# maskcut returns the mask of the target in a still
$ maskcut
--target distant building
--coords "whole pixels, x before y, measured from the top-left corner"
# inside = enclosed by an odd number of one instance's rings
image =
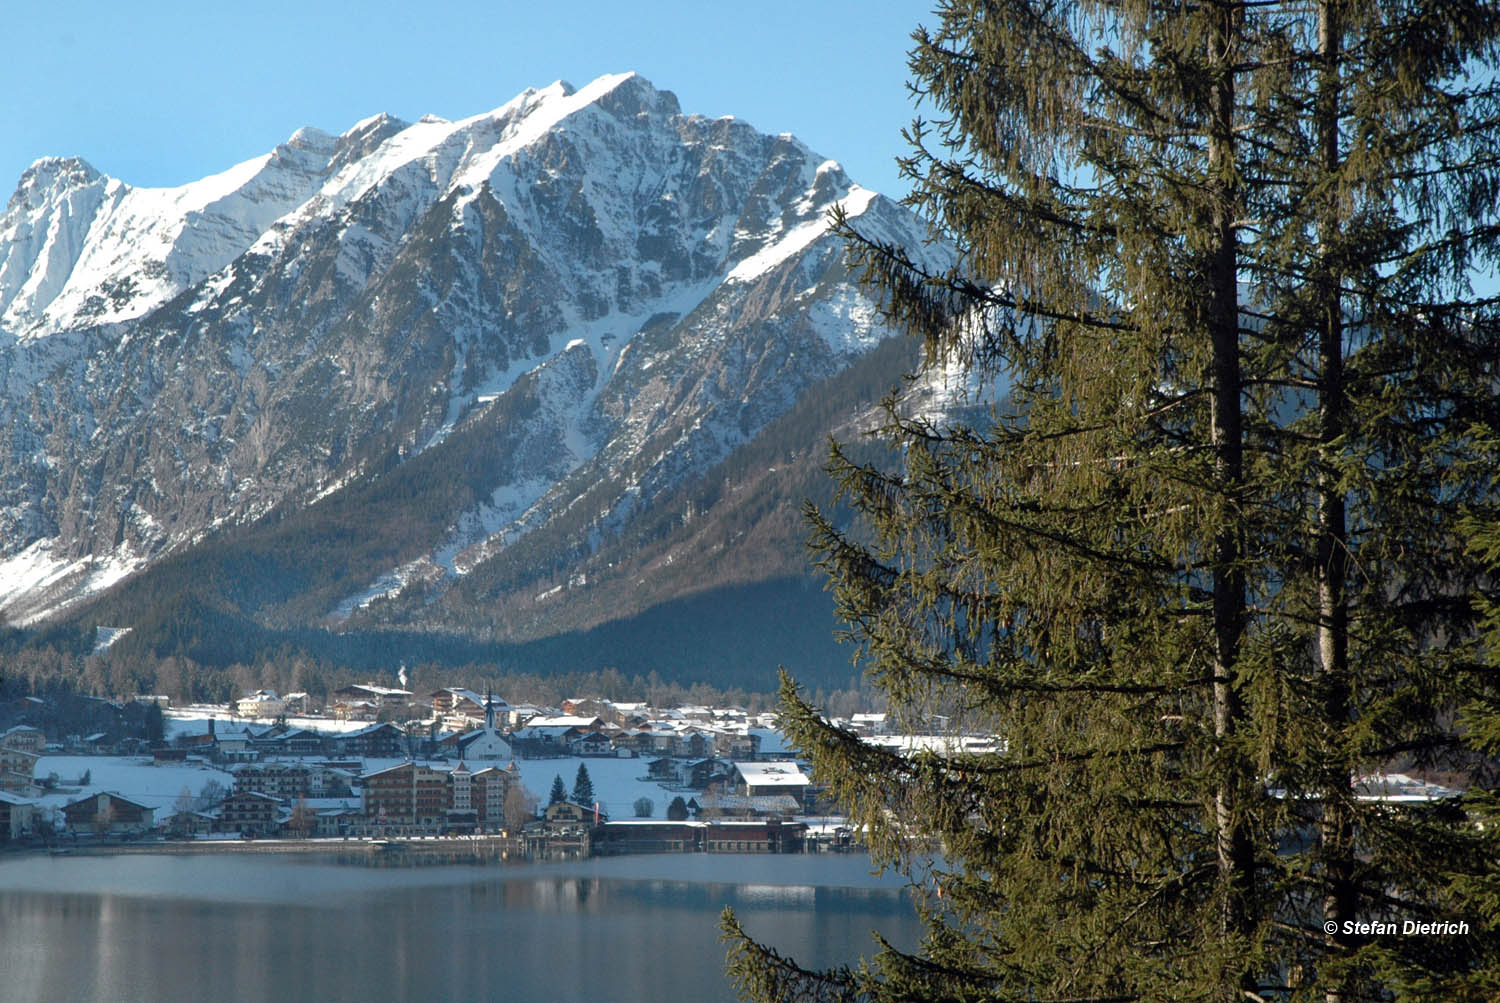
[[[34,753],[39,755],[45,750],[45,735],[40,729],[26,725],[16,725],[0,733],[0,749],[8,749]]]
[[[182,809],[175,811],[159,826],[169,836],[177,838],[190,838],[211,833],[221,824],[218,816],[209,812]]]
[[[333,736],[328,740],[335,755],[341,757],[394,758],[403,756],[407,749],[407,737],[401,729],[392,723],[384,722],[355,731]]]
[[[370,821],[378,824],[435,831],[446,825],[448,811],[452,805],[449,774],[419,763],[407,762],[363,776],[362,812]]]
[[[481,720],[484,714],[485,698],[475,691],[460,687],[446,687],[429,693],[428,698],[431,703],[434,716],[441,718],[451,716],[464,718],[470,720]],[[503,712],[509,709],[504,700],[490,698],[492,703]]]
[[[471,803],[476,815],[476,822],[482,829],[495,830],[505,826],[504,808],[505,800],[511,788],[518,781],[513,762],[508,770],[492,766],[475,771],[470,779],[471,789]]]
[[[234,793],[256,792],[283,801],[289,801],[298,797],[315,796],[322,793],[319,787],[326,789],[326,780],[315,785],[314,775],[321,772],[306,764],[270,761],[262,763],[237,765],[231,769],[234,780]]]
[[[334,692],[333,696],[336,702],[349,702],[362,701],[374,704],[380,708],[402,707],[412,702],[413,693],[407,690],[382,686],[371,683],[366,683],[344,687]]]
[[[259,718],[275,718],[283,716],[287,710],[287,702],[271,690],[259,690],[236,701],[236,712],[240,717]]]
[[[262,836],[271,835],[278,831],[286,807],[282,800],[260,792],[246,790],[237,792],[224,799],[218,807],[219,831],[228,832],[238,832],[245,835]]]
[[[0,790],[23,795],[31,793],[35,790],[35,773],[36,765],[41,756],[37,753],[16,748],[0,748]]]
[[[322,756],[325,748],[325,736],[318,732],[297,728],[288,728],[283,725],[279,725],[256,736],[252,741],[252,746],[263,756],[303,757],[310,756]]]
[[[63,812],[67,827],[75,833],[97,835],[137,835],[152,829],[154,809],[112,792],[102,792],[87,796],[64,806]]]
[[[600,731],[604,722],[597,717],[555,717],[551,718],[534,718],[524,727],[512,733],[511,739],[516,751],[533,756],[558,756],[570,754],[572,742],[588,733]]]
[[[749,797],[786,795],[801,801],[810,782],[795,764],[776,762],[739,762],[734,764],[733,785],[735,793]]]
[[[611,756],[615,754],[611,740],[600,732],[590,732],[580,736],[569,743],[570,752],[575,756],[590,757]]]
[[[38,806],[36,802],[5,791],[0,791],[0,843],[5,843],[22,838],[35,832],[38,824],[39,816]]]
[[[476,761],[510,761],[513,756],[512,746],[500,733],[496,725],[497,717],[504,703],[487,696],[482,710],[484,723],[482,727],[467,732],[454,738],[454,745],[461,758]]]
[[[707,852],[754,853],[786,853],[801,852],[805,844],[807,826],[803,823],[772,820],[742,821],[724,821],[714,820],[703,830],[702,849]]]

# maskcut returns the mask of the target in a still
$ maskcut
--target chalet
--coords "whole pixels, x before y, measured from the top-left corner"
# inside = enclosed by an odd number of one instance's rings
[[[690,728],[680,733],[678,740],[678,754],[697,759],[713,755],[716,750],[715,736],[711,733],[698,728]]]
[[[434,716],[441,718],[447,716],[459,716],[471,719],[483,719],[485,704],[485,698],[474,691],[460,687],[447,687],[432,692],[428,696],[432,706]],[[504,701],[494,701],[502,708],[507,707]]]
[[[612,743],[617,754],[646,757],[656,754],[652,741],[652,731],[648,728],[635,727],[625,729],[613,736]]]
[[[322,733],[310,730],[297,728],[279,728],[256,739],[255,744],[264,755],[291,757],[321,756],[324,751],[325,737]]]
[[[589,732],[572,740],[569,744],[569,749],[574,756],[609,756],[615,753],[610,739],[601,732]]]
[[[87,796],[64,806],[63,811],[67,827],[76,833],[98,835],[137,835],[152,829],[154,809],[112,792],[102,792]]]
[[[725,729],[716,734],[715,739],[714,753],[729,759],[739,761],[759,759],[760,739],[758,735],[747,730],[729,730]]]
[[[161,823],[160,827],[170,838],[190,838],[211,833],[219,826],[220,818],[212,813],[184,809],[173,812],[166,820]]]
[[[413,694],[408,690],[386,687],[371,683],[367,683],[343,687],[332,694],[336,708],[339,703],[347,704],[361,702],[371,704],[380,709],[403,707],[412,702]]]
[[[387,722],[333,736],[328,740],[335,756],[346,757],[398,758],[405,754],[407,747],[407,737],[401,729],[392,723]]]
[[[643,727],[639,740],[639,755],[678,756],[685,755],[682,751],[682,735],[674,726],[661,722],[649,722]]]
[[[230,795],[218,806],[219,832],[238,832],[244,835],[262,836],[275,834],[279,829],[282,817],[285,813],[285,805],[281,800],[264,793],[246,790]]]
[[[359,809],[351,806],[341,806],[333,808],[318,809],[315,834],[321,837],[330,837],[347,836],[353,833],[364,819]]]
[[[235,706],[236,713],[241,717],[270,719],[282,716],[287,712],[287,702],[271,690],[259,690],[237,701]]]
[[[572,717],[535,718],[524,727],[512,733],[511,740],[516,750],[532,756],[559,756],[569,754],[571,743],[585,734],[598,731],[604,723],[598,718]]]
[[[573,823],[594,824],[608,820],[608,814],[592,805],[585,806],[569,800],[547,805],[544,814],[545,821],[558,824]]]
[[[800,801],[806,793],[809,782],[807,778],[794,763],[781,763],[738,762],[734,764],[732,782],[735,793],[750,797],[788,795]]]
[[[336,719],[340,721],[374,721],[379,713],[379,706],[376,702],[355,700],[351,701],[336,700],[333,705],[333,712]]]
[[[35,832],[39,818],[37,802],[0,790],[0,844],[6,843],[22,838]]]
[[[448,811],[451,806],[450,778],[447,773],[416,762],[407,762],[362,776],[362,813],[372,821],[380,824],[431,830],[435,832],[446,824]]]
[[[598,697],[577,697],[563,700],[560,706],[563,715],[590,717],[596,716],[618,724],[619,716],[616,706],[609,701]]]
[[[734,764],[717,758],[708,758],[688,764],[682,773],[683,781],[686,786],[695,790],[706,790],[717,782],[722,783],[732,777]]]
[[[0,733],[0,749],[7,749],[33,753],[39,755],[43,753],[45,746],[45,735],[40,729],[26,725],[16,725]]]
[[[317,771],[304,763],[270,762],[240,765],[230,769],[234,779],[234,793],[254,792],[268,795],[278,800],[286,801],[315,794],[314,776]]]
[[[542,821],[526,826],[526,838],[528,849],[533,854],[545,856],[588,856],[591,851],[591,834],[597,824],[607,821],[607,815],[595,807],[580,805],[568,800],[547,806]]]
[[[41,757],[38,753],[12,748],[0,748],[0,790],[22,795],[30,793],[34,790],[36,765]]]
[[[247,762],[258,758],[259,754],[251,745],[253,736],[249,729],[224,727],[210,732],[213,739],[213,755],[219,762]]]
[[[613,702],[611,707],[620,725],[624,727],[632,727],[649,720],[649,709],[647,704],[640,702]]]
[[[535,720],[549,716],[551,712],[546,708],[539,707],[535,705],[527,704],[523,705],[510,705],[508,714],[503,716],[503,723],[507,725],[512,729],[517,729]]]
[[[664,757],[650,761],[647,765],[647,778],[660,783],[677,784],[681,782],[679,762],[675,759],[668,757]]]

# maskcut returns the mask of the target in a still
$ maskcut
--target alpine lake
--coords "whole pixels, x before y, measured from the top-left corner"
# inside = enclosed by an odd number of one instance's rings
[[[17,854],[0,858],[0,999],[55,1001],[264,1000],[285,1003],[358,999],[571,1001],[734,1000],[717,923],[725,906],[732,907],[749,934],[812,968],[854,963],[877,952],[872,930],[902,949],[915,948],[921,933],[903,877],[892,873],[876,876],[863,853],[800,855],[677,854],[628,856],[562,861],[379,867],[317,854],[203,852],[55,857]]]

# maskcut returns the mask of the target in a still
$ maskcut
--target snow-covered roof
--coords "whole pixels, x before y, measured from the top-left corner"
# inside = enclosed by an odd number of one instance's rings
[[[101,795],[106,795],[116,800],[127,803],[139,808],[153,810],[151,806],[113,791],[98,791],[76,799],[67,803],[68,808],[94,799]]]
[[[381,722],[372,724],[354,731],[346,732],[338,737],[344,739],[352,738],[371,734],[386,729],[399,730],[392,722]]]
[[[741,777],[747,785],[759,787],[791,787],[806,786],[809,780],[794,764],[784,763],[738,762],[734,764]]]
[[[533,718],[527,722],[527,727],[568,728],[572,727],[587,728],[599,721],[598,716],[555,716],[557,717]]]
[[[1381,774],[1357,778],[1352,784],[1357,800],[1393,803],[1418,803],[1463,796],[1463,791],[1434,784],[1403,774]]]
[[[778,730],[769,728],[753,728],[748,731],[748,734],[759,738],[759,754],[768,755],[791,754],[794,750],[788,743],[785,735]]]
[[[672,820],[660,818],[642,819],[630,819],[614,820],[607,823],[610,827],[645,826],[660,826],[667,825],[705,828],[710,824],[706,821],[694,820]]]
[[[371,683],[362,683],[344,687],[335,692],[340,693],[360,691],[382,696],[412,696],[412,692],[404,689],[387,687]]]
[[[458,698],[470,701],[481,707],[485,706],[486,700],[483,696],[471,689],[460,687],[444,687],[431,694],[435,695],[446,692]],[[508,706],[504,700],[496,697],[490,697],[491,700],[497,709],[504,708]]]

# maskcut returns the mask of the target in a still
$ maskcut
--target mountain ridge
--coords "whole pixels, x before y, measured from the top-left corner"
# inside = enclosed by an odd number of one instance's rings
[[[876,237],[901,243],[941,267],[948,257],[917,220],[790,136],[765,136],[739,120],[683,115],[675,97],[636,74],[613,74],[576,89],[562,82],[523,93],[490,112],[455,121],[370,116],[337,137],[305,127],[271,153],[178,189],[124,189],[80,161],[54,160],[26,172],[0,229],[0,417],[12,431],[0,448],[0,615],[15,624],[74,614],[127,576],[278,511],[311,510],[343,489],[360,485],[400,540],[385,567],[304,618],[327,626],[366,620],[364,609],[415,588],[430,606],[529,534],[566,524],[582,534],[559,551],[596,552],[625,535],[656,500],[697,482],[889,336],[875,303],[848,272],[823,220],[839,204]],[[403,508],[390,474],[431,452],[430,467],[462,486],[431,513]],[[184,210],[142,220],[132,204]]]

